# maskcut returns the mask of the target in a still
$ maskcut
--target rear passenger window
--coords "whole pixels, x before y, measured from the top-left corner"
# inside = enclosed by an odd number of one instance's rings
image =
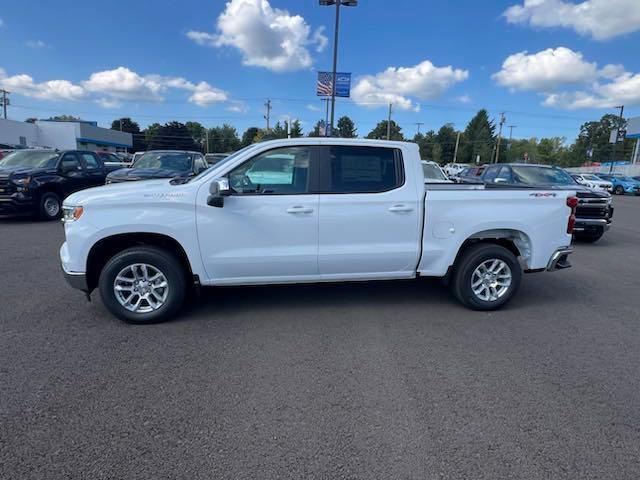
[[[100,168],[98,163],[96,159],[93,154],[89,153],[82,153],[81,156],[84,162],[86,169],[91,170],[98,169]]]
[[[380,147],[352,146],[330,146],[329,151],[329,159],[322,159],[321,165],[323,169],[330,171],[322,176],[329,182],[328,193],[377,193],[391,190],[402,185],[404,180],[401,157],[401,152],[395,149]]]

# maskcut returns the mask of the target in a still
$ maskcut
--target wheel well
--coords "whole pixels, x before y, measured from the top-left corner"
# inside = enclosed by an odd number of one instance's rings
[[[476,233],[465,240],[459,250],[453,264],[455,266],[462,255],[470,246],[482,243],[496,244],[505,248],[512,252],[524,265],[525,269],[528,267],[531,256],[531,242],[528,236],[523,232],[517,230],[507,229],[497,229],[493,230],[488,230]]]
[[[60,199],[61,203],[64,199],[64,197],[61,188],[55,185],[44,185],[46,186],[41,186],[38,193],[38,198],[40,198],[46,193],[53,193],[57,195]]]
[[[99,277],[103,268],[110,259],[118,253],[126,249],[137,246],[152,246],[161,248],[175,255],[183,267],[186,273],[191,277],[192,273],[191,267],[185,251],[178,241],[172,238],[162,234],[148,233],[128,233],[110,236],[100,240],[91,248],[87,260],[86,274],[89,291],[93,290],[98,284]]]

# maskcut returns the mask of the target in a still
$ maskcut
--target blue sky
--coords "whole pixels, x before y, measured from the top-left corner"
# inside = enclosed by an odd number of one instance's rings
[[[0,16],[0,85],[11,91],[10,119],[45,118],[57,114],[71,114],[106,125],[119,116],[130,116],[143,126],[155,122],[195,120],[210,127],[227,121],[241,132],[250,125],[263,126],[264,102],[272,98],[272,119],[299,118],[307,132],[324,114],[323,105],[315,94],[316,71],[331,69],[334,8],[320,7],[316,0],[232,0],[135,2],[119,0],[97,2],[4,0]],[[336,115],[349,114],[363,136],[386,115],[388,101],[393,103],[393,117],[411,137],[420,121],[424,132],[450,122],[461,130],[478,108],[487,108],[495,119],[504,110],[516,137],[566,136],[571,142],[582,122],[616,110],[610,107],[624,103],[627,116],[640,115],[640,0],[557,0],[453,1],[361,0],[357,8],[342,8],[338,70],[353,73],[352,99],[338,101]]]

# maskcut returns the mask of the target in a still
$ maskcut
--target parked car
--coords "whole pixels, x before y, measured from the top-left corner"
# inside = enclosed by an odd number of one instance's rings
[[[204,155],[207,162],[210,166],[216,164],[230,155],[229,153],[208,153]]]
[[[477,183],[481,182],[481,177],[485,169],[484,165],[479,166],[475,166],[465,169],[453,178],[456,182],[461,183]]]
[[[453,183],[447,177],[443,171],[437,163],[433,161],[422,160],[421,162],[425,179],[425,183]]]
[[[596,191],[578,183],[566,172],[559,168],[546,165],[524,164],[495,164],[487,167],[482,177],[482,181],[488,185],[499,186],[513,186],[570,190],[575,191],[578,201],[574,231],[574,235],[577,240],[588,242],[594,242],[600,239],[610,227],[614,210],[611,200],[611,195],[603,191]]]
[[[444,166],[444,171],[446,175],[450,178],[456,176],[464,170],[473,165],[464,163],[449,163]]]
[[[94,152],[75,150],[60,151],[41,149],[26,149],[13,152],[0,160],[0,215],[6,216],[38,214],[42,218],[48,220],[59,218],[62,211],[62,201],[68,195],[81,189],[104,184],[108,169]]]
[[[445,277],[459,301],[476,310],[493,310],[503,305],[517,292],[522,272],[567,269],[576,200],[571,191],[513,188],[498,192],[474,186],[450,184],[425,184],[418,146],[407,142],[333,138],[296,138],[261,142],[242,149],[223,162],[183,182],[156,180],[141,185],[121,184],[75,193],[64,204],[65,242],[59,250],[64,276],[72,286],[88,292],[98,287],[104,304],[116,316],[131,323],[148,323],[170,318],[178,312],[191,285],[210,286],[416,278],[420,276]],[[270,172],[277,183],[254,183],[249,172]],[[135,216],[129,209],[136,204]]]
[[[611,182],[613,186],[613,193],[618,195],[631,194],[640,195],[640,181],[636,180],[631,177],[619,174],[599,174],[600,177]]]
[[[607,180],[605,180],[594,174],[590,173],[585,173],[583,174],[571,174],[574,180],[583,185],[595,190],[599,190],[611,192],[613,191],[613,183]]]
[[[143,155],[129,168],[122,168],[114,171],[107,176],[106,181],[107,184],[117,183],[127,181],[133,181],[164,178],[187,178],[196,175],[209,168],[202,153],[190,151],[158,150],[147,152]]]

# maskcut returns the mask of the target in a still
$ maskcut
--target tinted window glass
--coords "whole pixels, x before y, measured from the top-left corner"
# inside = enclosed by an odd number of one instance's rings
[[[330,146],[328,162],[323,159],[322,168],[330,168],[330,178],[329,193],[372,193],[388,191],[398,187],[403,183],[402,169],[399,150],[396,158],[396,149],[377,147],[353,146]]]
[[[183,172],[191,170],[192,167],[193,155],[188,153],[176,152],[148,152],[141,156],[134,164],[134,168],[140,168],[163,169]]]
[[[488,168],[483,178],[486,182],[491,182],[495,179],[497,174],[500,167],[492,167]]]
[[[556,168],[529,166],[513,166],[512,168],[513,182],[528,185],[572,185],[576,184],[575,180],[567,173],[560,169]]]
[[[60,164],[63,171],[71,171],[80,169],[80,165],[78,160],[75,154],[66,153],[63,157]]]
[[[34,167],[42,167],[46,168],[50,167],[54,167],[58,157],[58,153],[49,151],[33,150],[23,150],[21,151],[17,151],[7,154],[0,162],[1,167],[21,166]]]
[[[199,173],[208,168],[208,166],[206,162],[203,157],[199,156],[195,158],[195,173]]]
[[[238,167],[229,174],[230,184],[234,191],[239,194],[299,194],[308,192],[310,153],[310,147],[285,147],[271,150],[260,154]]]
[[[500,168],[500,169],[493,181],[496,183],[513,183],[512,180],[511,169],[508,167],[504,166]]]
[[[90,170],[95,169],[99,169],[99,165],[96,159],[92,154],[88,153],[82,153],[81,156],[85,164],[86,168]]]

